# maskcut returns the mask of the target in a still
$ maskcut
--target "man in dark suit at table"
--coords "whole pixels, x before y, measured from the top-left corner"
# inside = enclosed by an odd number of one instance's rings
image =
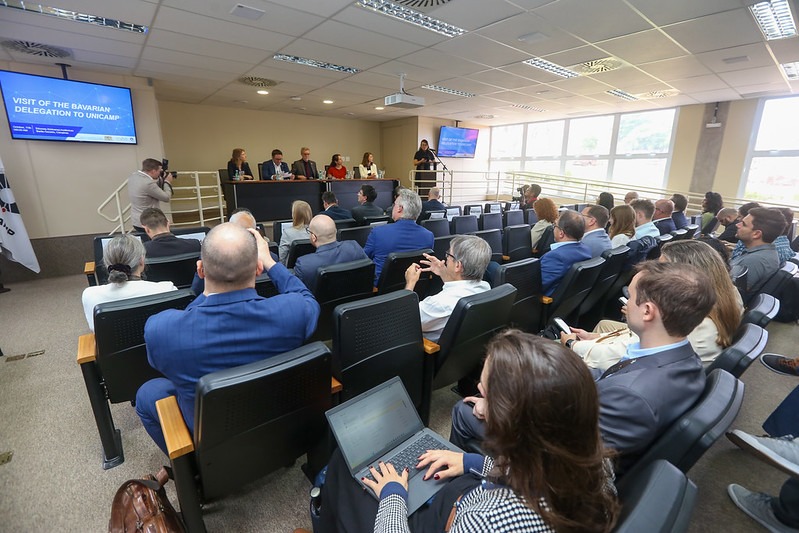
[[[336,225],[332,218],[319,214],[312,219],[308,228],[310,241],[316,250],[314,254],[307,254],[297,259],[294,269],[294,273],[313,293],[316,287],[318,269],[321,267],[368,258],[362,247],[356,241],[348,240],[340,242],[336,240]]]
[[[289,167],[287,163],[283,162],[283,156],[282,151],[278,149],[273,149],[271,155],[272,155],[272,159],[263,163],[262,166],[262,179],[266,180],[283,179],[281,178],[276,178],[276,174],[280,172],[285,175],[290,173]],[[294,179],[293,173],[289,179]]]
[[[352,213],[346,209],[343,208],[338,205],[338,201],[336,195],[331,191],[325,191],[321,197],[324,209],[324,210],[321,214],[327,215],[334,220],[344,220],[353,218]]]
[[[309,159],[310,155],[310,149],[307,147],[301,147],[301,159],[293,162],[291,169],[291,173],[299,180],[312,179],[317,179],[318,175],[316,162]]]
[[[422,215],[431,211],[441,211],[446,209],[446,207],[440,200],[441,192],[438,187],[432,187],[428,193],[428,200],[422,203]]]
[[[170,224],[164,213],[159,208],[147,208],[143,210],[140,218],[145,231],[150,240],[143,243],[146,251],[147,258],[165,257],[187,253],[195,253],[199,254],[201,245],[199,240],[195,239],[181,239],[170,232]]]
[[[357,200],[360,205],[356,206],[352,209],[352,217],[358,222],[363,224],[365,217],[383,216],[384,214],[382,209],[372,203],[377,199],[377,194],[373,186],[369,185],[362,185],[357,194]]]

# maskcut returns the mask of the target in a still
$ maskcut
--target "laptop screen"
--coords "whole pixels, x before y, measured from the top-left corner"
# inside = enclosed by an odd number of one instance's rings
[[[443,219],[447,213],[443,212],[439,211],[440,212],[431,212],[429,218],[432,219]]]
[[[451,221],[454,216],[459,216],[460,214],[460,209],[457,207],[450,207],[446,209],[446,216],[449,221]]]
[[[185,239],[194,239],[202,242],[207,234],[204,232],[198,232],[196,233],[192,233],[176,235],[178,238]]]
[[[109,243],[114,237],[115,236],[109,236],[106,238],[101,239],[102,248],[103,254],[104,254],[107,247]],[[141,242],[141,237],[138,235],[133,235],[133,236]]]

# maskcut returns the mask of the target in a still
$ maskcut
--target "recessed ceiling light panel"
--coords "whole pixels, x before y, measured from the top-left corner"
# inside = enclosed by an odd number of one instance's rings
[[[571,78],[579,76],[579,74],[573,71],[551,62],[541,58],[535,57],[522,62],[525,64],[565,78]]]
[[[275,60],[294,63],[307,66],[345,73],[352,74],[360,72],[359,69],[352,67],[338,65],[307,58],[283,54],[274,54],[273,59]]]
[[[793,37],[797,35],[796,25],[793,18],[788,0],[772,0],[768,1],[764,1],[748,6],[757,23],[767,40],[773,40]]]
[[[511,107],[528,111],[541,112],[545,112],[546,110],[542,108],[538,107],[521,104],[512,104]]]
[[[463,97],[468,98],[476,96],[476,94],[444,87],[435,85],[422,85],[422,88],[449,94]]]
[[[120,21],[96,15],[87,14],[55,7],[46,6],[36,3],[32,3],[19,0],[0,0],[0,8],[9,8],[22,10],[27,12],[56,17],[61,19],[90,24],[143,34],[147,33],[148,27],[143,25]]]
[[[618,89],[614,89],[612,90],[604,91],[608,94],[627,101],[635,101],[639,99],[631,94],[625,92]]]
[[[464,34],[466,30],[445,22],[428,16],[413,9],[385,0],[358,0],[355,5],[420,27],[449,37],[455,37]]]
[[[780,65],[785,73],[788,80],[794,81],[799,80],[799,62],[794,62],[792,63],[786,63]]]

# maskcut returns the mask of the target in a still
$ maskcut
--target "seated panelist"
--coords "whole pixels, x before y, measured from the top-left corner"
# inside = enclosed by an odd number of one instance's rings
[[[294,179],[294,175],[290,173],[289,167],[287,163],[283,162],[283,156],[282,151],[278,149],[273,149],[271,155],[272,155],[272,159],[263,163],[262,168],[263,179],[270,180],[284,179],[282,176],[287,176],[285,179]]]
[[[374,155],[370,152],[365,152],[363,156],[362,163],[358,166],[359,170],[360,178],[365,179],[373,179],[378,177],[378,173],[377,166],[374,162]]]
[[[315,161],[310,160],[310,149],[307,147],[301,147],[301,159],[293,162],[291,169],[291,173],[299,180],[314,179],[318,177],[317,165]]]
[[[343,159],[340,154],[334,154],[331,159],[331,162],[327,170],[326,175],[327,178],[342,179],[346,179],[347,169],[342,163]]]
[[[228,177],[229,180],[235,180],[237,173],[240,180],[253,180],[254,177],[249,165],[246,160],[246,151],[242,148],[235,148],[232,152],[232,156],[227,165]]]

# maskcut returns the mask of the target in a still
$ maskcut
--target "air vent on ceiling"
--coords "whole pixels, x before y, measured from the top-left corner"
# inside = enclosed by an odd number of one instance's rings
[[[621,60],[611,57],[588,61],[569,67],[573,71],[583,75],[587,75],[607,72],[621,68],[624,64]]]
[[[420,12],[425,12],[447,4],[453,0],[392,0],[393,3],[405,6]]]
[[[276,81],[264,78],[251,76],[246,76],[239,79],[238,81],[243,84],[255,87],[273,87],[279,83]]]
[[[72,57],[72,52],[66,49],[44,44],[29,41],[15,40],[8,40],[1,43],[3,47],[13,52],[21,53],[35,56],[57,58]]]
[[[495,115],[489,114],[484,114],[480,115],[477,115],[473,118],[480,119],[494,119],[495,117]]]
[[[675,89],[670,89],[666,90],[658,90],[632,95],[639,99],[657,99],[671,97],[679,95],[679,91]]]

